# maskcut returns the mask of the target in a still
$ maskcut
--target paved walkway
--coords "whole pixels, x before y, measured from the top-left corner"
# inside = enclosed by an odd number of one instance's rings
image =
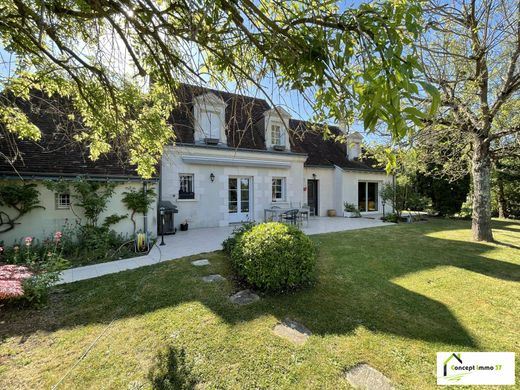
[[[219,227],[215,228],[207,228],[193,229],[186,232],[178,231],[176,235],[165,236],[165,246],[154,246],[148,255],[144,256],[69,269],[62,272],[61,279],[57,284],[68,283],[88,279],[154,264],[193,255],[219,250],[223,241],[232,233],[234,227]],[[351,230],[391,225],[378,219],[362,218],[345,218],[311,217],[308,224],[304,223],[302,229],[307,235]]]

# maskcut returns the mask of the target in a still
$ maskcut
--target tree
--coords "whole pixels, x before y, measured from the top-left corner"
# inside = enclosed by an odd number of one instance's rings
[[[520,123],[518,95],[520,91],[520,11],[518,2],[511,0],[500,1],[496,0],[454,0],[449,3],[433,0],[425,8],[425,16],[430,28],[422,37],[418,45],[427,81],[438,87],[441,94],[441,107],[434,121],[430,122],[422,140],[438,150],[449,151],[450,160],[437,160],[443,162],[457,162],[457,156],[463,157],[469,154],[469,159],[461,159],[468,167],[472,177],[473,205],[472,224],[473,238],[478,241],[492,241],[491,218],[491,183],[492,163],[505,157],[520,154]]]
[[[87,143],[92,160],[109,151],[124,151],[143,177],[149,177],[154,171],[165,143],[172,141],[173,134],[167,120],[172,108],[176,103],[175,94],[181,80],[196,83],[209,80],[222,86],[232,83],[243,89],[253,85],[261,90],[266,77],[272,75],[279,87],[306,94],[311,91],[317,120],[333,119],[351,122],[355,117],[363,120],[367,129],[373,129],[377,121],[383,121],[394,136],[401,137],[407,133],[409,122],[416,122],[425,115],[412,107],[402,108],[402,104],[421,88],[431,92],[434,108],[438,97],[434,89],[416,79],[416,70],[420,69],[412,44],[421,30],[421,1],[385,1],[361,5],[357,8],[341,9],[338,2],[268,0],[256,3],[249,0],[184,2],[168,0],[83,1],[79,0],[6,0],[0,6],[0,44],[17,57],[16,72],[0,78],[0,120],[3,140],[10,149],[9,161],[20,158],[15,147],[17,138],[39,139],[40,132],[13,103],[14,97],[28,98],[31,89],[39,89],[49,95],[58,94],[70,98],[84,129],[75,140]]]

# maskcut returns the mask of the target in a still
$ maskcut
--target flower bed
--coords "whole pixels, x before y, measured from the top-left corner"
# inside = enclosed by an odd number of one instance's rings
[[[23,297],[24,293],[23,282],[33,276],[33,273],[27,267],[10,264],[0,265],[0,300],[19,298]]]

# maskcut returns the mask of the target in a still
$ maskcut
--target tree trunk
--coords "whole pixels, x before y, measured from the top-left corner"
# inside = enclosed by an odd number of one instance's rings
[[[493,241],[493,237],[491,227],[491,162],[489,150],[489,144],[481,137],[475,134],[473,144],[472,171],[473,195],[472,227],[473,239],[477,241]]]
[[[508,218],[507,203],[504,192],[504,184],[502,178],[499,177],[497,180],[497,185],[498,189],[497,193],[498,199],[499,218]]]

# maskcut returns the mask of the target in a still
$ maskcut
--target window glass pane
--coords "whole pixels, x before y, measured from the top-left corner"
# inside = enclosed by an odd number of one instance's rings
[[[236,191],[237,187],[237,180],[236,178],[233,178],[229,179],[229,189],[235,189]]]
[[[281,130],[280,126],[274,125],[272,125],[271,130],[271,141],[273,145],[281,145]]]
[[[368,185],[368,192],[367,207],[368,211],[377,211],[378,209],[378,195],[377,190],[378,186],[377,183],[367,183]]]
[[[201,112],[201,125],[204,137],[209,138],[213,138],[220,139],[221,120],[218,113],[209,111],[204,111],[206,112]]]
[[[285,179],[283,178],[273,178],[272,181],[272,199],[275,200],[282,200],[284,199],[284,195]]]
[[[359,182],[358,185],[358,210],[362,212],[367,211],[366,208],[366,182]]]

